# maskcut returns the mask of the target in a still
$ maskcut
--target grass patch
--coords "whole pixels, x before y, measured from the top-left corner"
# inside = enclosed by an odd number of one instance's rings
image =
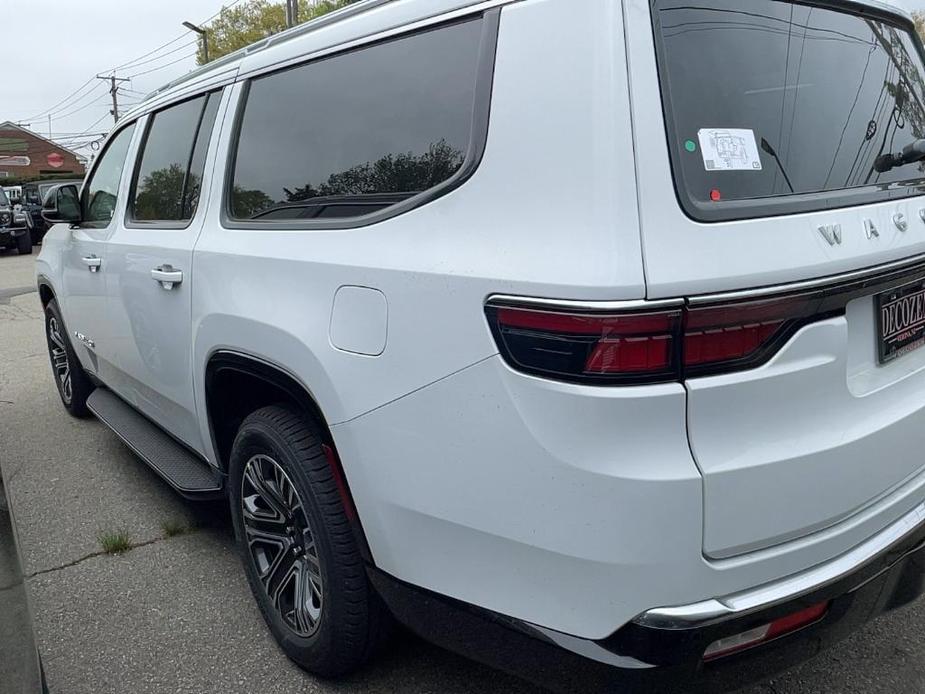
[[[98,540],[104,552],[108,554],[120,554],[132,549],[132,544],[131,537],[127,530],[121,529],[114,532],[105,532],[101,531],[98,536]]]
[[[161,528],[165,537],[168,538],[183,535],[191,531],[190,526],[180,521],[172,520],[166,520],[161,523]]]

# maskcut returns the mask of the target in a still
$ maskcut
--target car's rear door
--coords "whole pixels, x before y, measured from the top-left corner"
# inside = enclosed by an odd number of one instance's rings
[[[191,365],[191,284],[193,249],[203,222],[205,203],[200,194],[207,189],[206,163],[213,127],[221,99],[221,90],[192,97],[147,115],[142,124],[144,130],[135,164],[125,214],[110,239],[108,276],[109,318],[118,355],[118,375],[109,385],[136,408],[194,449],[201,450],[201,439],[195,411]]]
[[[642,236],[648,298],[686,297],[698,309],[687,316],[684,350],[690,446],[704,479],[704,551],[709,557],[726,558],[849,526],[858,541],[921,501],[925,442],[925,348],[894,354],[920,339],[921,321],[905,321],[892,359],[882,356],[878,344],[880,294],[888,302],[903,298],[891,282],[868,281],[839,306],[817,294],[804,294],[808,282],[821,281],[828,296],[840,295],[853,280],[837,276],[909,260],[925,252],[925,203],[921,162],[885,169],[881,157],[925,137],[925,62],[911,22],[871,1],[866,7],[777,0],[655,0],[651,3],[627,3]],[[912,318],[925,273],[920,269],[898,279],[912,286],[911,302],[900,304]]]
[[[100,155],[81,193],[82,223],[71,228],[62,257],[62,286],[59,294],[63,315],[71,342],[85,367],[105,381],[114,377],[116,369],[110,336],[110,324],[108,320],[106,279],[110,270],[107,260],[107,245],[126,202],[121,192],[127,179],[126,164],[136,127],[132,122],[113,135]]]

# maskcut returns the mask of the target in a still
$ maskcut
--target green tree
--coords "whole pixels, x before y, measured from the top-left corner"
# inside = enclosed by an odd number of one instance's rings
[[[417,155],[411,153],[389,154],[373,162],[368,162],[331,175],[317,187],[309,183],[292,190],[283,189],[288,202],[302,201],[323,196],[357,196],[376,193],[416,193],[435,186],[451,177],[461,166],[464,160],[464,153],[451,146],[444,139],[431,144],[427,152]]]
[[[235,184],[232,191],[232,205],[234,216],[241,219],[247,219],[273,205],[274,201],[267,194],[260,190],[245,189]]]
[[[248,0],[235,6],[222,9],[219,15],[207,28],[207,33],[210,61],[218,58],[286,29],[286,13],[284,3],[272,2],[268,0]],[[316,4],[309,4],[309,0],[300,0],[298,22],[305,22],[350,4],[359,0],[324,0]],[[205,62],[201,44],[197,56],[197,63],[201,65]]]
[[[182,217],[181,210],[181,198],[185,174],[185,169],[175,163],[166,168],[152,171],[140,182],[135,202],[135,216],[139,219],[178,219]]]

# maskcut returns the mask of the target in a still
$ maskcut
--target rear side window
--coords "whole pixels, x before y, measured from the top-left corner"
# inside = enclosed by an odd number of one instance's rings
[[[228,211],[233,219],[258,222],[347,220],[379,212],[448,182],[463,167],[473,137],[483,20],[476,19],[417,33],[252,80],[240,122]]]
[[[214,93],[190,100],[160,111],[151,116],[135,176],[132,216],[135,221],[163,221],[188,222],[194,214],[199,196],[206,152],[219,100],[218,94]]]
[[[690,215],[706,221],[788,213],[885,199],[889,195],[921,194],[922,163],[911,163],[882,171],[877,159],[925,136],[925,72],[918,42],[906,26],[885,15],[859,15],[815,5],[772,0],[654,0],[654,16],[662,91],[675,178],[680,200]]]

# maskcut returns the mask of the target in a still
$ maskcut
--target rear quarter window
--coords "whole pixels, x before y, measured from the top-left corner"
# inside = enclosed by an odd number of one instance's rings
[[[482,16],[371,45],[251,80],[239,119],[227,208],[228,221],[267,226],[352,226],[412,207],[425,193],[444,191],[476,163],[487,125],[484,34],[493,28]]]
[[[925,136],[925,75],[919,41],[902,19],[880,13],[859,14],[820,5],[776,0],[698,0],[654,0],[653,17],[668,141],[679,200],[690,216],[705,221],[773,215],[870,202],[895,196],[922,194],[923,163],[915,163],[879,172],[876,159]]]

